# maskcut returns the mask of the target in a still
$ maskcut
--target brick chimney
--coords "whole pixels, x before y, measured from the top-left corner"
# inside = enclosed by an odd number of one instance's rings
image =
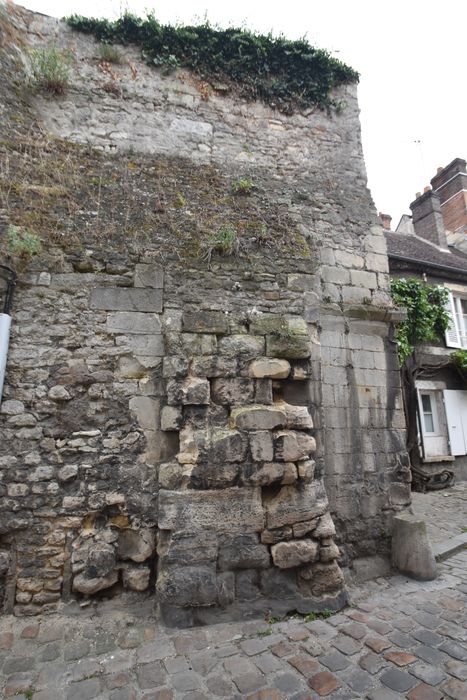
[[[438,168],[438,171],[431,181],[432,186],[434,191],[439,195],[444,223],[446,229],[453,232],[463,228],[467,233],[467,179],[466,160],[457,158],[444,168]]]
[[[416,235],[429,241],[443,248],[447,248],[447,241],[439,196],[432,190],[428,189],[409,205],[412,212],[412,221]]]
[[[390,231],[391,229],[391,224],[392,218],[390,215],[379,212],[379,217],[383,226],[384,229]]]

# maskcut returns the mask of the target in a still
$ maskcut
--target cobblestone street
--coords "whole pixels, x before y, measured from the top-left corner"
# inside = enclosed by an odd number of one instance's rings
[[[205,698],[246,698],[250,700],[366,698],[373,700],[404,698],[411,700],[464,700],[467,696],[467,551],[460,552],[441,564],[438,580],[425,583],[412,581],[398,575],[377,580],[351,591],[352,604],[339,614],[324,619],[308,620],[299,616],[282,622],[259,620],[222,624],[188,630],[169,630],[151,622],[149,605],[133,613],[111,608],[112,602],[104,603],[98,612],[89,608],[76,615],[24,619],[4,618],[0,624],[0,655],[3,697],[40,700],[201,700]],[[423,509],[441,522],[428,524],[430,533],[436,538],[436,527],[445,539],[458,533],[466,509],[461,510],[466,489],[462,486],[438,494],[416,495],[414,510],[419,514]]]

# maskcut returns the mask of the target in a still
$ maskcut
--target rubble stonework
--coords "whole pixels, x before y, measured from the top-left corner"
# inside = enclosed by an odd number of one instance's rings
[[[395,347],[388,339],[390,315],[385,244],[366,185],[354,88],[340,90],[347,103],[341,114],[278,115],[268,107],[214,94],[205,100],[187,75],[164,76],[138,61],[134,49],[124,49],[131,64],[119,67],[120,96],[103,90],[93,42],[49,18],[22,12],[14,19],[30,43],[72,46],[76,60],[69,94],[57,100],[32,97],[37,116],[54,135],[128,157],[129,147],[151,163],[158,154],[182,177],[209,162],[227,182],[246,173],[260,190],[263,216],[287,208],[293,242],[286,253],[264,246],[249,255],[188,257],[175,236],[166,247],[164,228],[150,230],[143,246],[113,249],[112,242],[90,238],[96,213],[84,213],[82,251],[50,246],[50,255],[37,258],[21,276],[15,299],[12,336],[1,416],[0,465],[4,497],[0,518],[0,575],[4,609],[21,615],[54,609],[62,599],[119,594],[122,590],[153,593],[164,620],[173,625],[209,620],[211,609],[236,617],[246,611],[338,608],[345,600],[342,569],[356,557],[387,552],[392,516],[411,502],[404,445],[403,420]],[[221,204],[236,215],[242,204],[228,200]],[[215,216],[220,204],[203,206]]]

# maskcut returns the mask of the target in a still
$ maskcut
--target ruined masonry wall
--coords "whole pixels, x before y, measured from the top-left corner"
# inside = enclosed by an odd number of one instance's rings
[[[411,502],[394,344],[389,341],[390,315],[385,244],[366,185],[354,88],[339,91],[346,108],[332,118],[321,112],[285,117],[262,105],[237,102],[228,95],[210,94],[187,74],[164,77],[141,63],[132,48],[123,49],[130,64],[117,67],[116,90],[109,91],[96,59],[96,44],[52,19],[24,12],[17,20],[31,45],[54,43],[74,50],[72,89],[62,100],[34,99],[34,108],[49,133],[112,152],[185,159],[191,168],[212,163],[230,180],[244,175],[261,184],[269,206],[281,204],[293,220],[311,255],[278,255],[267,250],[253,261],[214,257],[210,264],[157,253],[164,232],[153,230],[149,250],[115,257],[108,247],[86,249],[85,265],[65,252],[61,263],[23,273],[15,300],[13,330],[1,419],[0,465],[4,495],[0,519],[0,541],[4,610],[33,615],[72,598],[129,591],[154,593],[163,618],[172,625],[210,620],[211,611],[241,616],[246,611],[337,608],[346,600],[341,567],[356,558],[387,551],[393,513]]]

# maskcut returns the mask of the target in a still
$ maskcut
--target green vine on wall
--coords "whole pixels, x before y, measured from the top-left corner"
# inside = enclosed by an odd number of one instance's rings
[[[420,343],[436,342],[442,340],[444,333],[448,327],[450,319],[446,307],[448,299],[448,290],[444,287],[428,284],[418,279],[400,279],[391,279],[390,288],[391,296],[396,305],[407,309],[407,320],[397,326],[396,337],[401,368],[414,351],[416,345]]]
[[[225,84],[241,97],[250,100],[259,100],[287,114],[317,106],[322,109],[340,108],[340,104],[331,97],[332,89],[340,85],[358,82],[358,73],[322,49],[313,48],[305,39],[291,41],[282,36],[262,35],[242,29],[231,28],[221,29],[211,26],[208,22],[195,26],[174,26],[160,24],[152,13],[141,19],[129,12],[114,21],[73,15],[64,19],[74,29],[93,35],[101,42],[110,43],[134,44],[141,47],[143,58],[150,64],[161,67],[169,71],[181,66],[191,70],[201,79],[214,85]]]

